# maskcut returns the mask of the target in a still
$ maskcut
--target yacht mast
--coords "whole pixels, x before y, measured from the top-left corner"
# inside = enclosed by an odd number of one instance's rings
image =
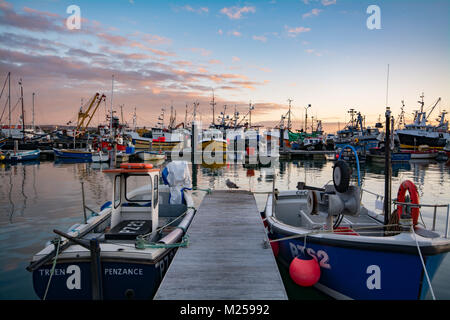
[[[9,112],[9,119],[8,117],[9,125],[9,138],[11,138],[11,92],[10,88],[11,86],[10,81],[11,75],[9,71],[8,74],[9,90],[8,94]]]
[[[25,126],[24,109],[23,92],[22,78],[21,80],[20,78],[19,84],[21,87],[21,96],[22,114],[22,133],[23,135],[22,140],[24,143],[25,137]]]

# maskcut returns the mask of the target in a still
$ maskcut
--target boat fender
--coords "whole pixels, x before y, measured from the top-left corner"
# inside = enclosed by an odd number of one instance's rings
[[[397,201],[400,202],[405,202],[406,196],[406,191],[408,191],[410,196],[411,203],[415,204],[419,204],[419,195],[417,189],[417,188],[413,182],[409,180],[406,180],[401,183],[397,195]],[[419,216],[420,209],[418,207],[414,207],[412,208],[411,209],[411,216],[413,221],[413,225],[417,225]],[[399,205],[397,207],[397,211],[399,219],[401,218],[403,211],[403,206]]]
[[[112,203],[111,201],[108,201],[106,202],[101,206],[100,211],[102,211],[107,208],[110,207],[111,207]]]
[[[321,272],[319,264],[316,259],[309,255],[304,255],[295,257],[292,261],[289,268],[289,273],[292,280],[298,285],[305,287],[309,287],[317,283],[320,278]]]
[[[341,160],[338,160],[335,164],[333,168],[333,180],[334,186],[337,191],[341,193],[345,193],[347,191],[349,187],[351,171],[350,168],[346,162]]]

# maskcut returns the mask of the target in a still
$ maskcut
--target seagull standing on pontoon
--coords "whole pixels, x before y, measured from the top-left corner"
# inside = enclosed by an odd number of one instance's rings
[[[239,187],[234,183],[228,179],[227,178],[226,183],[227,187],[231,189],[238,189]]]

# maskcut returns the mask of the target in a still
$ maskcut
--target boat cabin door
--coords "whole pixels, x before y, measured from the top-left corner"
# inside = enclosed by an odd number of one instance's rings
[[[119,169],[105,170],[104,172],[109,174],[112,179],[112,207],[110,232],[106,236],[111,239],[134,240],[137,236],[152,233],[149,240],[153,240],[157,235],[156,231],[159,223],[159,169],[124,169]]]

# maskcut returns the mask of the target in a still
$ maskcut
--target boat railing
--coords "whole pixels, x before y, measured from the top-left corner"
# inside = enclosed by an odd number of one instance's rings
[[[446,215],[445,232],[444,234],[445,238],[448,238],[449,226],[450,208],[450,204],[416,204],[412,203],[398,202],[394,198],[393,203],[398,206],[402,206],[406,210],[408,210],[408,208],[420,208],[425,207],[434,208],[433,213],[433,218],[432,231],[435,231],[436,227],[437,208],[447,208]]]
[[[432,226],[431,231],[435,231],[436,230],[437,208],[447,208],[446,213],[446,217],[445,230],[444,234],[445,238],[448,238],[449,234],[450,211],[450,204],[416,204],[407,202],[400,202],[395,199],[391,199],[392,203],[398,206],[403,206],[407,212],[409,208],[433,208]],[[377,199],[384,200],[384,196],[368,190],[361,188],[362,191],[377,197]],[[362,194],[361,197],[362,199]]]

